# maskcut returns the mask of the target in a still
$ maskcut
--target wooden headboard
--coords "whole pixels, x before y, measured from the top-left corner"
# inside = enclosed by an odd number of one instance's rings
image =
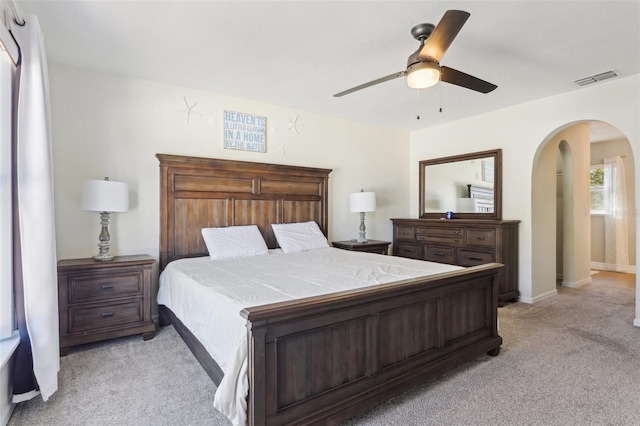
[[[256,224],[270,249],[278,246],[270,224],[298,222],[315,220],[324,234],[328,232],[328,175],[333,170],[315,168],[160,154],[155,154],[160,163],[160,271],[172,260],[188,257],[204,256],[208,254],[201,233],[201,228]]]

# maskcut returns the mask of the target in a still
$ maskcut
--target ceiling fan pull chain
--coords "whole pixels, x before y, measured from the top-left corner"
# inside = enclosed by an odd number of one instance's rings
[[[440,84],[438,89],[439,91],[439,112],[441,113],[443,112],[442,107],[442,85]]]
[[[419,102],[420,94],[420,90],[416,89],[416,108],[418,112],[416,118],[418,120],[420,120],[419,107],[420,103]]]

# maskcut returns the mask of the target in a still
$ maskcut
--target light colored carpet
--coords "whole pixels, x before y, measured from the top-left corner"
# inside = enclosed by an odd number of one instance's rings
[[[602,272],[593,276],[594,282],[578,289],[559,288],[559,296],[531,305],[515,303],[499,309],[500,333],[505,341],[498,357],[483,356],[347,422],[347,426],[372,425],[640,425],[640,328],[633,327],[635,299],[635,275]],[[46,404],[39,398],[18,405],[8,425],[230,425],[212,406],[214,386],[172,327],[166,327],[151,341],[143,342],[140,337],[130,337],[84,346],[61,359],[60,386],[58,391]]]

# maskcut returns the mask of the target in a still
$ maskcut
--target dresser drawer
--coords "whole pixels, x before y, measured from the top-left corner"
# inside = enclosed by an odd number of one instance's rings
[[[422,235],[418,234],[416,239],[421,242],[432,244],[436,244],[449,246],[454,247],[462,246],[465,243],[462,237],[454,237],[434,235]]]
[[[400,243],[396,245],[396,255],[409,258],[417,259],[421,259],[421,246],[417,244]]]
[[[69,328],[68,332],[72,333],[122,324],[139,322],[143,320],[143,308],[142,299],[135,299],[118,303],[95,306],[81,306],[69,307]]]
[[[495,240],[496,236],[495,229],[491,229],[469,228],[466,234],[466,245],[469,246],[487,247],[494,248],[496,245]]]
[[[491,252],[484,252],[469,250],[459,250],[459,259],[458,264],[461,266],[474,266],[494,262],[495,260],[495,254]]]
[[[415,239],[415,227],[411,226],[396,226],[395,229],[395,239],[399,240],[403,240],[414,241]]]
[[[422,227],[418,227],[416,232],[418,236],[423,235],[439,236],[455,238],[462,238],[464,235],[464,228],[451,228],[447,227],[437,228],[432,227],[430,228]]]
[[[424,260],[441,263],[455,264],[455,249],[452,247],[426,246],[425,249]]]
[[[76,275],[72,275],[68,277],[69,293],[69,303],[77,303],[108,298],[134,296],[143,294],[143,283],[142,274],[137,271],[125,271],[110,274]]]

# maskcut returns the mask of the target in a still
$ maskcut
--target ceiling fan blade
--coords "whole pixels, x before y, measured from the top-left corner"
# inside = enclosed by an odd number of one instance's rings
[[[462,27],[470,16],[468,12],[457,10],[448,10],[435,28],[431,35],[429,36],[420,52],[419,57],[424,60],[433,60],[439,62]]]
[[[375,85],[388,81],[401,77],[406,76],[406,71],[402,71],[371,81],[349,89],[338,93],[333,95],[333,97],[340,97],[362,89]]]
[[[462,72],[442,65],[441,70],[440,80],[452,84],[483,93],[489,93],[498,87],[493,84]]]

